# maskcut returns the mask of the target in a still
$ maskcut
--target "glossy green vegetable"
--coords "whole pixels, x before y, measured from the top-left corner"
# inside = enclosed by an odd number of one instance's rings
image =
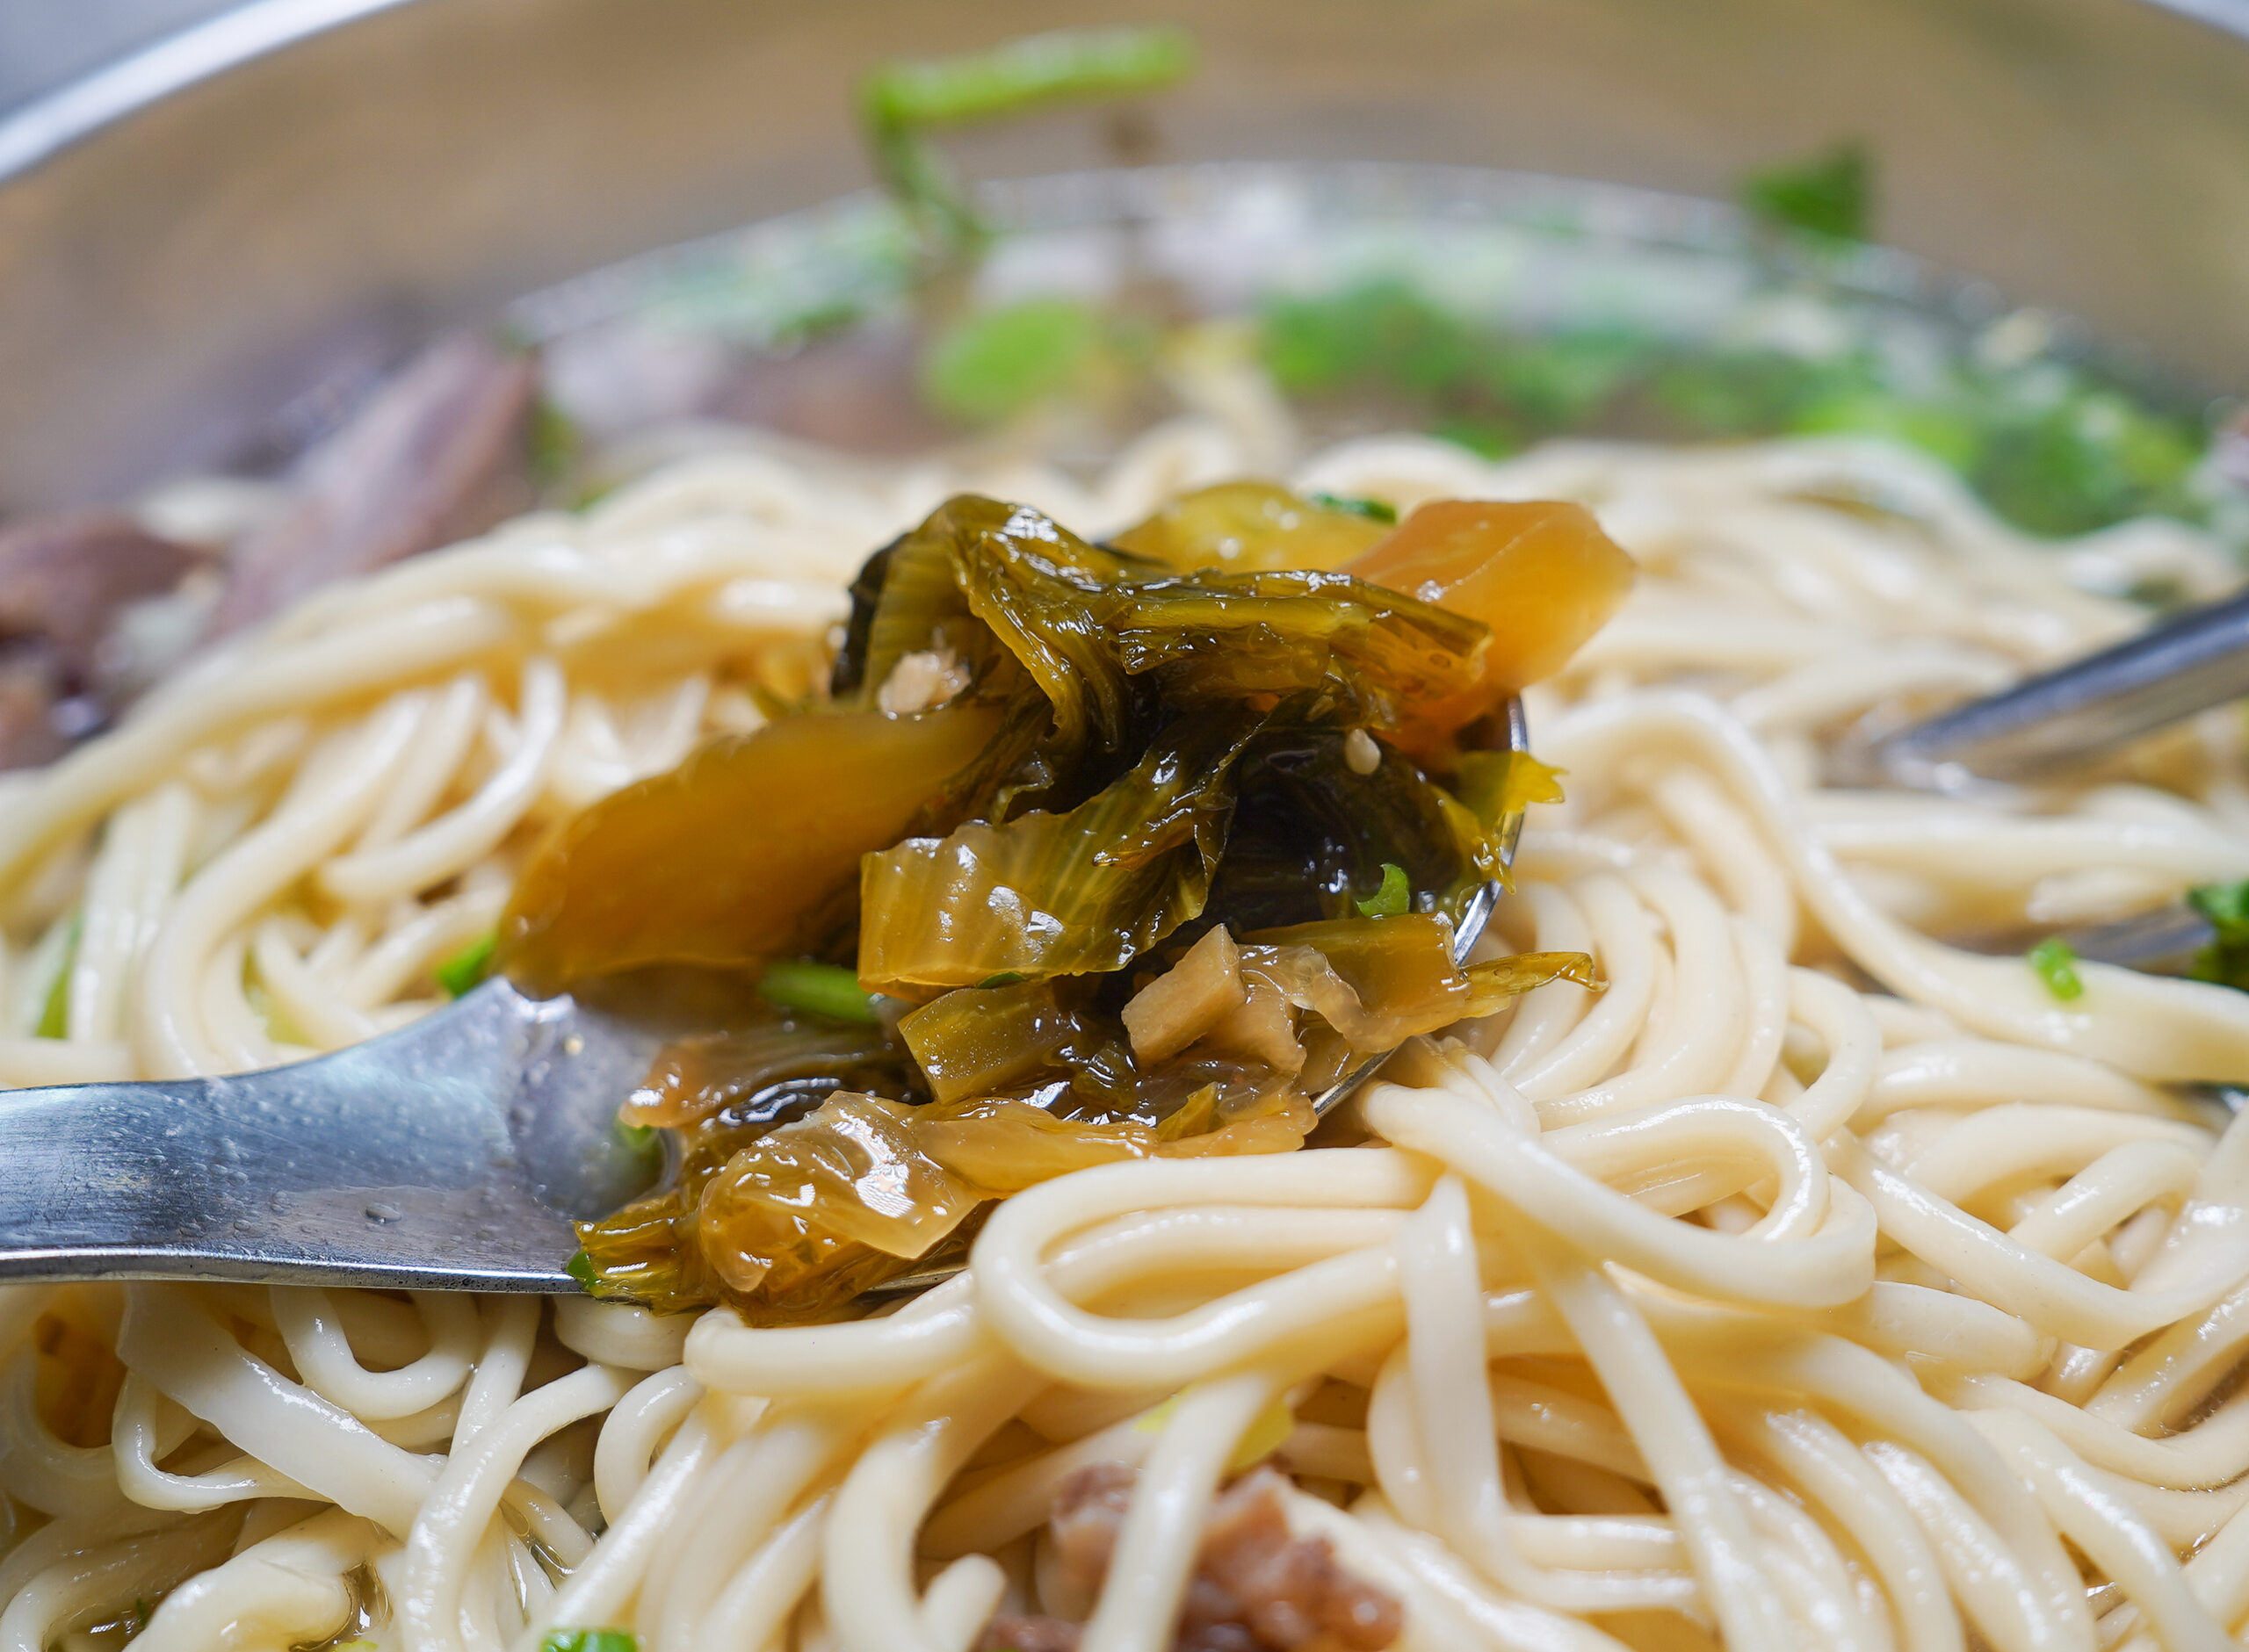
[[[900,1043],[879,1022],[852,1023],[823,1017],[774,1014],[726,1031],[698,1035],[669,1044],[626,1102],[620,1115],[632,1124],[678,1127],[717,1118],[731,1127],[768,1124],[793,1100],[853,1085],[910,1094],[916,1076]]]
[[[1130,1093],[1134,1068],[1112,1021],[1094,1010],[1078,984],[1049,979],[950,992],[901,1018],[898,1029],[936,1100],[944,1103],[1030,1088],[1058,1075],[1106,1069],[1109,1091]]]
[[[1463,753],[1450,790],[1486,826],[1495,828],[1506,819],[1535,803],[1560,803],[1565,796],[1559,779],[1564,771],[1544,763],[1527,752],[1477,751]]]
[[[1132,689],[1092,601],[1137,566],[1128,559],[1085,542],[1035,510],[965,494],[949,501],[882,554],[879,574],[854,587],[855,610],[835,677],[838,698],[858,707],[879,707],[882,689],[907,654],[939,650],[957,657],[972,675],[971,697],[1002,708],[1002,727],[961,787],[965,813],[994,817],[1038,803],[1092,754],[1118,751],[1131,741]]]
[[[1209,904],[1209,909],[1241,931],[1354,916],[1357,901],[1374,898],[1385,884],[1386,865],[1399,866],[1420,908],[1456,914],[1478,884],[1504,873],[1493,829],[1432,781],[1428,770],[1400,753],[1388,753],[1372,775],[1360,776],[1350,764],[1349,730],[1296,715],[1276,714],[1252,743],[1240,766],[1240,803]]]
[[[1301,498],[1276,484],[1245,480],[1219,484],[1180,496],[1113,541],[1117,548],[1157,561],[1181,574],[1211,568],[1235,572],[1331,569],[1370,548],[1396,520],[1395,509],[1371,500],[1342,501],[1327,494]]]
[[[985,752],[1000,722],[995,711],[969,705],[900,719],[864,712],[782,718],[751,734],[713,740],[677,768],[622,789],[563,825],[526,866],[499,927],[499,963],[532,992],[550,992],[589,977],[660,962],[748,967],[818,950],[848,927],[860,855],[930,824],[951,824],[947,784]]]
[[[864,858],[860,894],[859,977],[871,990],[922,997],[930,989],[975,985],[1002,974],[1026,980],[1112,970],[1203,911],[1233,808],[1232,771],[1263,718],[1238,707],[1166,728],[1131,770],[1067,815],[1032,811],[1001,825],[971,821],[942,840],[916,838]]]
[[[2026,955],[2026,961],[2044,984],[2051,995],[2059,1001],[2071,1001],[2083,995],[2083,983],[2076,969],[2077,954],[2059,937],[2050,937],[2032,947]]]

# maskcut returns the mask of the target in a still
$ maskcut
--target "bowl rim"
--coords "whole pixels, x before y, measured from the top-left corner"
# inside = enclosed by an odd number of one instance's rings
[[[247,0],[134,49],[38,96],[0,119],[0,185],[34,169],[63,150],[190,87],[345,24],[409,4],[412,0]]]
[[[317,35],[420,0],[245,0],[199,22],[163,36],[38,96],[0,119],[0,188],[85,139],[189,88]],[[2126,0],[2128,4],[2168,12],[2249,44],[2249,0]]]

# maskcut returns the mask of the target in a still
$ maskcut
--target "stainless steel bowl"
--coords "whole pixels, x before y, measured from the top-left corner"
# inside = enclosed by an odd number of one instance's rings
[[[857,73],[886,54],[965,48],[1030,29],[1177,14],[1143,0],[846,0],[820,7],[727,0],[257,0],[0,123],[0,498],[11,509],[117,495],[167,471],[235,456],[294,397],[450,320],[495,314],[505,299],[633,253],[821,200],[865,183],[849,96]],[[1207,0],[1192,13],[1206,67],[1191,85],[1159,101],[1132,159],[1348,158],[1467,162],[1720,196],[1742,170],[1849,136],[1880,156],[1885,238],[2025,299],[2068,312],[2212,392],[2249,384],[2249,15],[2232,0]],[[1103,122],[1057,116],[965,140],[966,164],[986,177],[1042,173],[1117,159]]]

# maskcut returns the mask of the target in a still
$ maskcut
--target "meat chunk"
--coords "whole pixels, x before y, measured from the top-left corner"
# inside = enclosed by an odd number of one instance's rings
[[[1081,1627],[1067,1620],[1036,1614],[1002,1612],[996,1614],[985,1632],[980,1652],[1077,1652],[1082,1637]]]
[[[528,428],[537,382],[534,363],[473,335],[457,334],[438,340],[379,391],[351,420],[304,457],[290,504],[239,547],[213,624],[221,632],[257,622],[322,583],[365,573],[482,530],[528,507],[532,497],[528,465]]]
[[[124,611],[135,603],[170,593],[201,559],[196,550],[146,530],[128,516],[109,510],[83,510],[36,517],[0,528],[0,769],[43,764],[61,754],[72,739],[105,722],[119,688],[105,647]]]
[[[54,646],[54,662],[73,688],[89,682],[97,673],[96,651],[125,605],[170,591],[199,559],[196,550],[148,532],[121,512],[87,509],[33,518],[0,529],[0,638],[44,637]]]
[[[1076,1470],[1058,1487],[1050,1523],[1051,1534],[1061,1568],[1074,1584],[1088,1593],[1096,1591],[1107,1570],[1117,1538],[1122,1527],[1138,1478],[1137,1470],[1126,1464],[1102,1461]]]
[[[1218,1497],[1207,1517],[1195,1574],[1182,1605],[1174,1652],[1378,1652],[1393,1642],[1403,1629],[1403,1607],[1392,1596],[1349,1574],[1337,1562],[1326,1538],[1296,1539],[1287,1526],[1281,1475],[1262,1468],[1235,1482]],[[1097,1591],[1106,1573],[1137,1482],[1136,1469],[1105,1461],[1078,1469],[1058,1489],[1049,1529],[1059,1566],[1073,1584],[1088,1593]],[[982,1652],[1076,1652],[1081,1627],[1049,1617],[1001,1614],[986,1631]]]
[[[52,761],[64,750],[69,742],[57,726],[54,712],[61,696],[61,678],[52,649],[40,638],[27,638],[0,645],[0,770],[33,767]]]
[[[1182,1648],[1190,1643],[1197,1619],[1212,1627],[1240,1623],[1255,1634],[1255,1645],[1284,1649],[1327,1644],[1357,1652],[1378,1652],[1396,1639],[1403,1626],[1402,1608],[1397,1599],[1343,1570],[1326,1538],[1298,1540],[1290,1533],[1280,1494],[1284,1482],[1278,1472],[1264,1468],[1239,1481],[1219,1498],[1206,1521],[1199,1570],[1182,1627]]]

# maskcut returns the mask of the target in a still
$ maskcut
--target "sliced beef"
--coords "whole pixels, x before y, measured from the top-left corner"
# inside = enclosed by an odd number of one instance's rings
[[[1059,1562],[1072,1583],[1084,1592],[1096,1592],[1105,1575],[1138,1479],[1137,1470],[1126,1464],[1103,1461],[1074,1471],[1057,1490],[1049,1528]]]
[[[322,584],[361,574],[483,530],[532,504],[528,429],[536,393],[536,364],[480,336],[457,333],[437,341],[377,392],[358,413],[303,458],[289,505],[237,548],[213,628],[222,633],[263,619]]]
[[[111,510],[85,510],[31,518],[0,529],[0,638],[41,637],[51,642],[60,670],[75,683],[90,682],[97,673],[97,648],[127,604],[170,591],[200,559],[197,550],[147,532],[129,517]]]
[[[980,1652],[1078,1652],[1083,1634],[1081,1626],[1066,1620],[1036,1614],[1016,1614],[1003,1612],[996,1615],[986,1630]]]
[[[169,593],[202,559],[199,551],[147,531],[129,517],[111,510],[80,510],[33,517],[0,528],[0,769],[33,766],[58,757],[72,739],[107,720],[109,681],[102,646],[127,605]]]
[[[0,642],[0,770],[33,767],[52,761],[66,748],[68,740],[59,727],[54,710],[64,695],[61,672],[54,649],[41,638],[29,638]]]
[[[1182,1624],[1181,1645],[1219,1652],[1240,1644],[1284,1649],[1322,1642],[1357,1652],[1378,1652],[1396,1639],[1403,1626],[1402,1607],[1392,1596],[1352,1576],[1338,1563],[1326,1538],[1297,1539],[1289,1532],[1280,1493],[1285,1482],[1276,1471],[1264,1468],[1239,1481],[1218,1499],[1207,1519],[1197,1577]],[[1194,1640],[1198,1628],[1221,1629],[1245,1626],[1256,1638],[1247,1644],[1230,1638]]]

